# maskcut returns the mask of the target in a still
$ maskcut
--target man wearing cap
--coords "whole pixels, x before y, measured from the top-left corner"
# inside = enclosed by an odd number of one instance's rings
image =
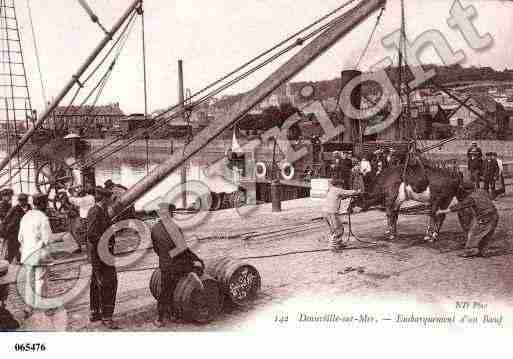
[[[151,237],[154,251],[158,256],[159,264],[159,268],[161,272],[160,291],[160,296],[157,302],[157,308],[158,318],[154,323],[156,327],[161,327],[165,326],[172,316],[176,316],[172,304],[174,291],[179,280],[186,275],[196,274],[195,280],[201,283],[201,280],[196,275],[202,275],[204,268],[204,262],[192,251],[188,248],[174,257],[171,257],[170,252],[176,248],[176,242],[179,238],[174,239],[160,219],[151,229]],[[179,236],[184,240],[184,235],[180,228],[176,227],[176,231],[173,236]],[[172,203],[169,207],[169,214],[172,216],[176,208]]]
[[[498,178],[499,172],[499,168],[497,162],[493,157],[491,151],[486,154],[486,159],[483,164],[483,171],[484,189],[489,195],[491,199],[495,199],[496,195],[495,190],[495,183]]]
[[[13,190],[9,188],[5,188],[0,191],[0,197],[1,195],[0,204],[0,220],[4,219],[8,211],[11,209],[12,205]]]
[[[504,167],[502,159],[500,158],[496,152],[492,152],[492,157],[497,163],[499,171],[498,178],[500,182],[500,190],[496,190],[496,195],[503,194],[505,193],[505,183],[503,171],[504,171]]]
[[[102,236],[112,224],[111,220],[108,213],[108,207],[113,193],[99,186],[95,188],[95,205],[88,211],[87,220],[87,240],[88,248],[92,269],[90,288],[90,322],[102,321],[105,326],[110,329],[120,329],[112,320],[113,313],[114,313],[117,290],[117,275],[115,265],[105,263],[102,259],[106,256],[113,255],[114,247],[114,236],[110,237],[107,245],[109,253],[100,253],[102,246],[99,246]]]
[[[347,210],[349,206],[349,201],[350,197],[357,195],[357,191],[344,189],[344,183],[340,178],[333,176],[330,181],[329,187],[323,208],[323,212],[324,218],[328,224],[330,232],[329,235],[329,242],[333,251],[337,251],[345,247],[345,243],[343,241],[344,227],[339,215],[340,208]],[[344,199],[348,200],[342,204],[340,201]]]
[[[482,167],[482,153],[481,149],[477,146],[477,142],[472,142],[471,146],[467,152],[467,156],[468,162],[467,160],[468,169],[470,173],[470,180],[473,182],[476,189],[480,189],[480,179]]]
[[[491,240],[497,226],[499,218],[497,209],[485,191],[479,190],[474,190],[474,183],[465,182],[460,187],[456,196],[459,203],[445,210],[439,210],[437,214],[443,214],[451,212],[459,212],[464,211],[464,214],[472,216],[471,220],[466,219],[466,223],[471,222],[468,226],[467,239],[464,253],[460,256],[466,258],[470,258],[484,255],[485,248]]]
[[[31,205],[28,202],[28,195],[23,193],[18,195],[18,204],[11,208],[5,217],[4,222],[4,237],[7,243],[7,252],[6,259],[9,263],[13,263],[15,261],[19,263],[21,261],[20,244],[18,240],[18,236],[20,228],[20,224],[23,217],[28,211],[32,209]]]
[[[0,202],[0,228],[2,228],[4,224],[3,222],[9,210],[11,209],[12,205],[12,200],[13,192],[10,188],[5,188],[0,191],[0,197],[1,195]]]
[[[21,262],[25,267],[26,271],[25,298],[26,303],[29,307],[25,314],[30,317],[34,309],[38,307],[39,297],[44,297],[45,282],[48,272],[48,265],[51,260],[51,256],[49,248],[50,241],[50,237],[52,233],[49,220],[45,212],[48,204],[48,199],[46,194],[38,193],[32,196],[34,208],[26,212],[22,219],[21,218],[18,240],[20,244]]]

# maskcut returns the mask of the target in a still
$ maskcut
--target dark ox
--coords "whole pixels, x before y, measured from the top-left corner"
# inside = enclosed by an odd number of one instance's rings
[[[390,167],[377,176],[369,191],[353,201],[351,208],[359,207],[365,210],[372,206],[385,206],[387,218],[387,227],[386,234],[391,239],[395,239],[397,232],[397,221],[400,207],[405,201],[410,200],[423,203],[428,205],[429,219],[424,239],[434,241],[438,239],[440,229],[445,219],[445,215],[436,215],[437,209],[446,209],[457,194],[462,177],[459,172],[437,167],[426,160],[412,154],[406,167],[402,165]]]

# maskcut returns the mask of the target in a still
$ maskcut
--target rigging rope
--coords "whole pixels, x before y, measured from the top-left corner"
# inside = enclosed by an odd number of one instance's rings
[[[33,44],[36,58],[36,62],[40,80],[40,84],[42,95],[45,105],[46,107],[47,101],[46,92],[43,75],[42,74],[40,58],[39,52],[37,44],[37,39],[35,34],[35,30],[33,22],[32,12],[30,4],[30,0],[26,1],[28,13],[30,26],[31,28]]]
[[[377,17],[376,22],[372,31],[362,52],[356,64],[355,69],[359,69],[361,62],[367,53],[368,49],[369,49],[377,29],[380,23],[380,21],[385,10],[385,6],[383,6],[380,11]]]
[[[303,38],[299,38],[295,42],[251,69],[233,79],[205,95],[188,106],[189,110],[194,108],[227,88],[244,79],[263,67],[295,48],[324,30],[334,26],[343,20],[343,18],[336,18],[314,30]],[[92,159],[82,165],[84,167],[93,165],[122,149],[134,142],[139,138],[160,128],[172,120],[183,114],[184,111],[172,114],[170,118],[164,118],[168,113],[179,108],[179,103],[167,109],[153,118],[154,121],[158,121],[155,125],[147,129],[140,131],[127,140],[127,143],[122,144],[115,149],[97,159]],[[202,89],[191,96],[191,99],[202,93],[236,73],[267,54],[280,47],[291,40],[296,36],[311,28],[355,1],[356,0],[350,0],[335,10],[280,43],[272,48],[249,61],[236,70]],[[90,157],[106,149],[112,145],[126,138],[126,136],[119,136],[87,156]]]

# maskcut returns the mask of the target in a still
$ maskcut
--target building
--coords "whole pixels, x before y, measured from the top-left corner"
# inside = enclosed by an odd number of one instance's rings
[[[455,129],[457,134],[464,134],[466,138],[485,139],[506,139],[509,129],[509,118],[503,106],[488,95],[474,94],[469,96],[465,102],[465,106],[461,106],[454,111],[449,117],[449,123]],[[488,124],[484,123],[483,120],[487,122]]]
[[[45,129],[57,129],[66,132],[72,130],[76,130],[86,137],[101,137],[105,131],[113,128],[125,116],[118,103],[113,103],[101,106],[60,106],[55,109],[49,119],[44,126]]]
[[[125,116],[119,120],[120,128],[122,133],[125,134],[133,133],[137,130],[150,127],[153,122],[151,119],[146,119],[144,114],[130,114],[132,115]]]

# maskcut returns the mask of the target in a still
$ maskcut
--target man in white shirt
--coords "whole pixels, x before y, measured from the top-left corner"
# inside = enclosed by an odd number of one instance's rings
[[[95,204],[95,200],[93,195],[86,192],[82,186],[80,186],[75,189],[75,193],[65,192],[67,194],[69,203],[74,206],[78,211],[78,216],[73,216],[70,219],[70,231],[79,248],[72,253],[82,253],[82,245],[86,245],[87,217],[88,212]]]
[[[46,195],[40,193],[33,195],[34,208],[28,211],[23,217],[20,223],[20,228],[18,238],[20,244],[21,262],[25,267],[26,272],[25,285],[25,292],[24,299],[29,308],[25,313],[27,317],[33,313],[34,308],[38,308],[39,298],[44,297],[45,285],[48,272],[47,266],[51,258],[49,249],[50,237],[52,233],[49,220],[45,213],[48,203],[48,199]]]
[[[368,156],[363,156],[363,157],[360,163],[360,172],[362,173],[365,191],[367,191],[369,188],[371,177],[372,167],[370,162],[367,157]]]
[[[499,171],[499,173],[500,189],[496,191],[496,194],[505,194],[505,182],[503,172],[504,171],[503,162],[501,158],[499,158],[497,153],[496,152],[492,152],[492,158],[495,159],[498,165]]]

